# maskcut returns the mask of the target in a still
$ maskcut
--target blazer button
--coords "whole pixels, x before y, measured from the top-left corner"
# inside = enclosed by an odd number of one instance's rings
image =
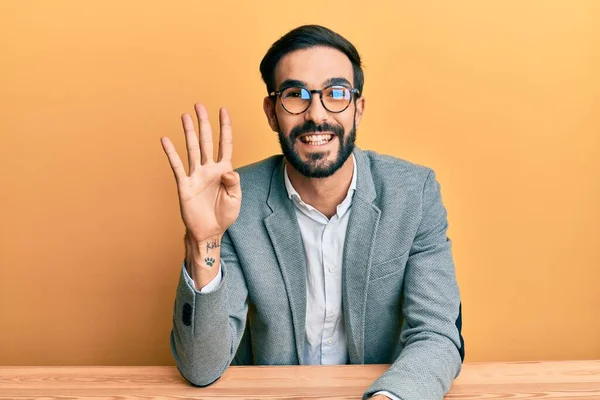
[[[186,302],[183,306],[182,318],[184,326],[189,326],[191,325],[192,317],[192,308],[190,304]]]

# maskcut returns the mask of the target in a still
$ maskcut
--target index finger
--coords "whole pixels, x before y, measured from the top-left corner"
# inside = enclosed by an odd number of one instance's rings
[[[233,136],[231,126],[231,119],[227,110],[223,107],[222,107],[219,114],[220,126],[220,138],[219,142],[218,163],[222,160],[231,162],[233,149]]]

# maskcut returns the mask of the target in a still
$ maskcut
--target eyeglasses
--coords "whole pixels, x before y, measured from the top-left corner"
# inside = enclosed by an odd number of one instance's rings
[[[344,87],[346,86],[332,85],[319,90],[310,90],[303,87],[289,87],[281,91],[270,92],[269,96],[274,97],[276,96],[280,98],[283,107],[289,114],[300,114],[306,111],[310,106],[312,102],[312,95],[318,93],[323,107],[328,111],[334,113],[340,113],[347,109],[351,102],[353,95],[358,95],[359,89]]]

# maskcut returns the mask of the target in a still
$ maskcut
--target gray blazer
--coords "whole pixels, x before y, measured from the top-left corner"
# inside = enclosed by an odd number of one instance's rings
[[[459,373],[464,357],[464,343],[461,334],[461,303],[451,251],[451,242],[446,236],[447,220],[438,185],[433,170],[395,158],[356,148],[354,152],[357,164],[357,187],[352,203],[343,256],[342,300],[350,364],[392,364],[390,368],[369,387],[364,399],[378,391],[389,391],[404,400],[442,399]],[[306,300],[306,263],[300,231],[293,203],[288,197],[284,183],[283,156],[279,155],[239,169],[243,194],[240,216],[223,237],[221,252],[223,280],[216,291],[202,295],[185,281],[182,269],[175,300],[171,346],[180,374],[194,385],[206,386],[218,379],[229,365],[279,365],[302,364],[304,351]]]

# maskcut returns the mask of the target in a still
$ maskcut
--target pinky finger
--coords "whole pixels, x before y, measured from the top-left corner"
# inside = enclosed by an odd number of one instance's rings
[[[180,182],[186,175],[185,169],[181,160],[177,153],[176,149],[170,140],[166,137],[162,137],[161,142],[163,149],[168,158],[171,167],[175,176],[176,181]]]

